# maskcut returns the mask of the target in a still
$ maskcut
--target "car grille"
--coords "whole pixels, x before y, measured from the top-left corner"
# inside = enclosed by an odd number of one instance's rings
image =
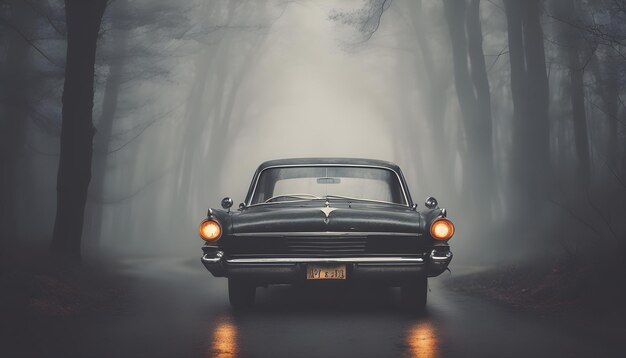
[[[347,238],[329,237],[290,237],[285,240],[289,252],[298,256],[302,255],[307,256],[336,256],[334,255],[345,256],[364,254],[366,250],[366,237],[351,237]]]
[[[223,241],[221,248],[232,258],[261,257],[343,257],[366,256],[401,256],[423,255],[428,245],[422,238],[410,237],[378,236],[374,237],[360,236],[300,236],[278,237],[260,237],[242,236]]]

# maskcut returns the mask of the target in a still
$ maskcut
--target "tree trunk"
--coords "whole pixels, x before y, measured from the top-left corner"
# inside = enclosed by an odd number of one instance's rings
[[[14,30],[7,30],[7,52],[2,67],[1,102],[3,106],[4,114],[0,120],[0,240],[0,252],[6,255],[18,235],[17,220],[19,180],[18,176],[20,157],[24,145],[27,120],[26,113],[29,107],[27,74],[29,67],[28,57],[31,45]],[[25,36],[30,36],[28,30],[33,20],[32,14],[23,1],[13,0],[8,2],[10,12],[9,17],[12,23],[18,25]]]
[[[618,129],[617,122],[618,124],[619,79],[615,74],[618,73],[617,59],[615,58],[616,54],[611,54],[607,60],[606,73],[606,95],[605,93],[606,108],[608,120],[608,137],[606,150],[607,154],[607,162],[610,168],[614,170],[617,168],[618,162]]]
[[[524,42],[527,77],[529,85],[527,89],[529,115],[525,120],[529,125],[525,140],[525,149],[528,153],[527,159],[531,159],[534,165],[534,169],[531,178],[532,193],[536,194],[538,198],[546,198],[551,177],[550,164],[549,127],[549,88],[546,68],[543,31],[540,19],[542,8],[542,0],[529,0],[522,2],[525,8],[522,12],[524,31]]]
[[[471,70],[471,78],[476,96],[474,116],[474,122],[465,127],[472,146],[472,169],[474,173],[474,184],[478,193],[477,204],[487,200],[485,209],[489,209],[489,201],[493,199],[493,194],[495,190],[492,139],[492,118],[490,88],[488,80],[483,51],[482,30],[480,19],[480,0],[471,0],[466,15],[466,27],[468,39],[468,52]]]
[[[572,116],[574,124],[575,144],[578,161],[578,165],[579,171],[584,188],[588,188],[590,184],[590,161],[588,136],[583,77],[583,71],[579,55],[575,49],[568,49],[568,58],[570,78],[570,96],[572,108]]]
[[[470,195],[470,204],[490,213],[493,188],[492,122],[489,84],[486,72],[482,44],[482,34],[479,15],[479,0],[471,0],[468,7],[466,1],[444,0],[444,7],[451,40],[456,90],[461,112],[464,120],[463,124],[468,151],[464,156],[464,191]]]
[[[64,87],[62,100],[63,104],[59,167],[57,179],[57,208],[51,249],[75,262],[80,259],[82,229],[87,192],[91,176],[92,146],[94,131],[92,117],[94,90],[94,70],[97,39],[102,17],[106,6],[106,0],[65,0],[67,31],[67,50]]]
[[[567,60],[570,83],[569,91],[574,129],[574,136],[578,168],[580,179],[584,188],[588,190],[590,183],[590,157],[585,102],[584,85],[583,80],[584,70],[580,55],[582,45],[581,40],[582,35],[571,24],[576,23],[574,5],[572,1],[553,1],[555,13],[560,20],[559,25],[559,31],[561,46]]]
[[[111,141],[114,121],[118,105],[119,92],[122,81],[123,70],[127,47],[127,31],[118,29],[116,34],[111,37],[113,45],[112,58],[109,62],[109,70],[104,91],[101,116],[97,124],[97,129],[94,139],[94,150],[92,170],[93,181],[89,190],[89,200],[87,204],[85,226],[84,232],[88,236],[89,244],[96,247],[99,243],[102,229],[103,199],[105,195],[105,179],[108,160],[109,145]],[[115,13],[111,14],[113,26],[117,23],[117,19],[125,15],[126,1],[120,0],[115,5]]]
[[[549,94],[543,42],[543,32],[540,20],[540,0],[521,1],[513,0],[504,0],[505,11],[507,19],[509,54],[511,73],[511,90],[513,102],[513,138],[510,173],[511,188],[513,195],[511,199],[513,212],[509,214],[514,217],[528,209],[533,203],[545,197],[550,176],[549,124],[548,117]]]
[[[526,70],[523,40],[523,32],[521,12],[522,3],[515,0],[505,0],[504,3],[507,22],[507,29],[510,69],[510,83],[513,106],[513,112],[512,135],[513,141],[511,150],[510,171],[509,175],[510,179],[511,195],[509,202],[513,212],[508,212],[509,218],[517,218],[516,211],[522,211],[525,194],[531,190],[527,188],[528,183],[524,181],[525,175],[522,163],[526,162],[524,152],[524,143],[527,136],[524,132],[526,128],[524,120],[527,116],[528,103],[526,93],[527,93]]]
[[[413,5],[418,18],[415,22],[416,29],[415,33],[422,61],[421,65],[424,67],[425,73],[428,80],[426,105],[428,112],[428,122],[430,126],[431,134],[434,143],[449,143],[444,130],[444,118],[446,107],[446,90],[450,78],[447,76],[448,68],[442,69],[438,67],[434,59],[429,40],[427,37],[426,18],[424,14],[421,0],[409,3]],[[449,190],[454,187],[453,179],[454,167],[454,160],[452,151],[445,145],[441,145],[438,149],[441,164],[435,168],[437,177],[441,182],[439,186],[436,190]],[[423,177],[423,172],[417,174]]]

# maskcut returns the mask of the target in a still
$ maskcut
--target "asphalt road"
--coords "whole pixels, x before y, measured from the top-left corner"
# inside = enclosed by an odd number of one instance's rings
[[[133,278],[132,292],[125,312],[64,324],[51,325],[47,334],[33,335],[32,344],[24,348],[24,355],[64,357],[354,357],[570,357],[613,356],[608,346],[586,331],[547,319],[511,310],[477,298],[465,296],[448,290],[443,282],[448,274],[430,280],[431,290],[426,314],[418,317],[408,316],[398,308],[398,292],[393,290],[356,289],[347,291],[339,287],[326,287],[319,289],[298,290],[288,286],[257,289],[257,308],[252,312],[233,314],[228,304],[226,280],[212,278],[196,258],[190,260],[180,259],[129,259],[124,261],[121,270]],[[455,274],[462,274],[467,268],[455,268]]]

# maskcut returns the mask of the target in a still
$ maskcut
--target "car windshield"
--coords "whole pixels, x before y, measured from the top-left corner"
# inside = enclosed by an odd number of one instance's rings
[[[311,200],[319,199],[354,200],[365,200],[386,202],[406,205],[406,200],[397,174],[389,169],[375,167],[321,166],[300,166],[296,167],[274,167],[263,170],[257,181],[250,204],[257,204],[275,202]]]

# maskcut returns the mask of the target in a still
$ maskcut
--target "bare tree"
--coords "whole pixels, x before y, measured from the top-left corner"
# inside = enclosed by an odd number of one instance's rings
[[[94,92],[94,69],[98,35],[103,14],[107,5],[107,0],[65,0],[67,31],[67,55],[64,86],[59,166],[57,181],[57,209],[51,249],[75,261],[80,259],[84,211],[91,174],[92,151],[94,131],[92,115]]]
[[[584,83],[583,79],[584,75],[585,67],[588,63],[595,50],[589,51],[583,48],[584,43],[584,39],[580,31],[570,24],[575,24],[580,22],[576,19],[576,14],[573,1],[553,1],[554,14],[565,21],[559,22],[558,28],[561,51],[563,52],[567,62],[567,69],[569,73],[569,96],[571,104],[572,119],[574,125],[575,143],[580,179],[585,189],[588,190],[590,183],[590,152],[587,125],[587,117],[586,112]]]
[[[493,192],[494,182],[492,139],[491,99],[482,46],[482,32],[479,13],[480,7],[480,0],[463,1],[449,0],[444,0],[445,13],[451,40],[456,90],[464,123],[467,152],[464,158],[464,171],[469,179],[464,181],[465,192],[473,194],[470,203],[478,206],[485,210],[489,210]]]
[[[108,157],[109,146],[112,140],[114,120],[118,109],[119,94],[124,72],[124,62],[127,61],[126,54],[127,50],[128,30],[121,24],[127,10],[127,0],[119,0],[110,8],[111,18],[110,40],[112,49],[108,59],[108,72],[102,102],[102,111],[96,127],[96,133],[94,139],[94,148],[92,168],[93,178],[89,191],[91,199],[87,206],[85,223],[91,244],[97,245],[100,240],[102,221],[102,200],[104,196],[105,180]]]
[[[415,34],[420,54],[421,64],[424,68],[428,84],[426,93],[427,99],[425,103],[428,109],[430,129],[435,143],[447,143],[448,141],[444,131],[444,123],[447,101],[446,90],[450,85],[451,79],[448,73],[450,72],[447,63],[436,61],[433,51],[431,41],[428,35],[427,17],[421,0],[408,2],[413,6],[417,19],[415,22]],[[439,172],[438,176],[444,182],[442,187],[448,188],[453,187],[452,176],[453,157],[451,152],[446,146],[437,149],[442,158],[441,164],[436,168]]]
[[[32,35],[33,14],[25,2],[18,0],[11,0],[7,2],[7,10],[6,19],[2,19],[2,31],[6,30],[6,57],[2,58],[1,83],[1,101],[3,113],[0,120],[0,251],[8,252],[5,245],[10,245],[17,237],[17,210],[18,206],[17,189],[19,185],[18,173],[27,125],[27,115],[30,104],[28,87],[29,83],[29,75],[32,71],[29,55],[33,45],[30,39]]]
[[[507,20],[511,84],[514,116],[513,127],[513,143],[510,175],[514,206],[518,211],[527,208],[533,201],[546,197],[550,176],[549,123],[548,109],[549,105],[549,91],[545,57],[543,30],[541,22],[542,5],[540,0],[519,1],[513,0],[505,0],[504,5]]]

